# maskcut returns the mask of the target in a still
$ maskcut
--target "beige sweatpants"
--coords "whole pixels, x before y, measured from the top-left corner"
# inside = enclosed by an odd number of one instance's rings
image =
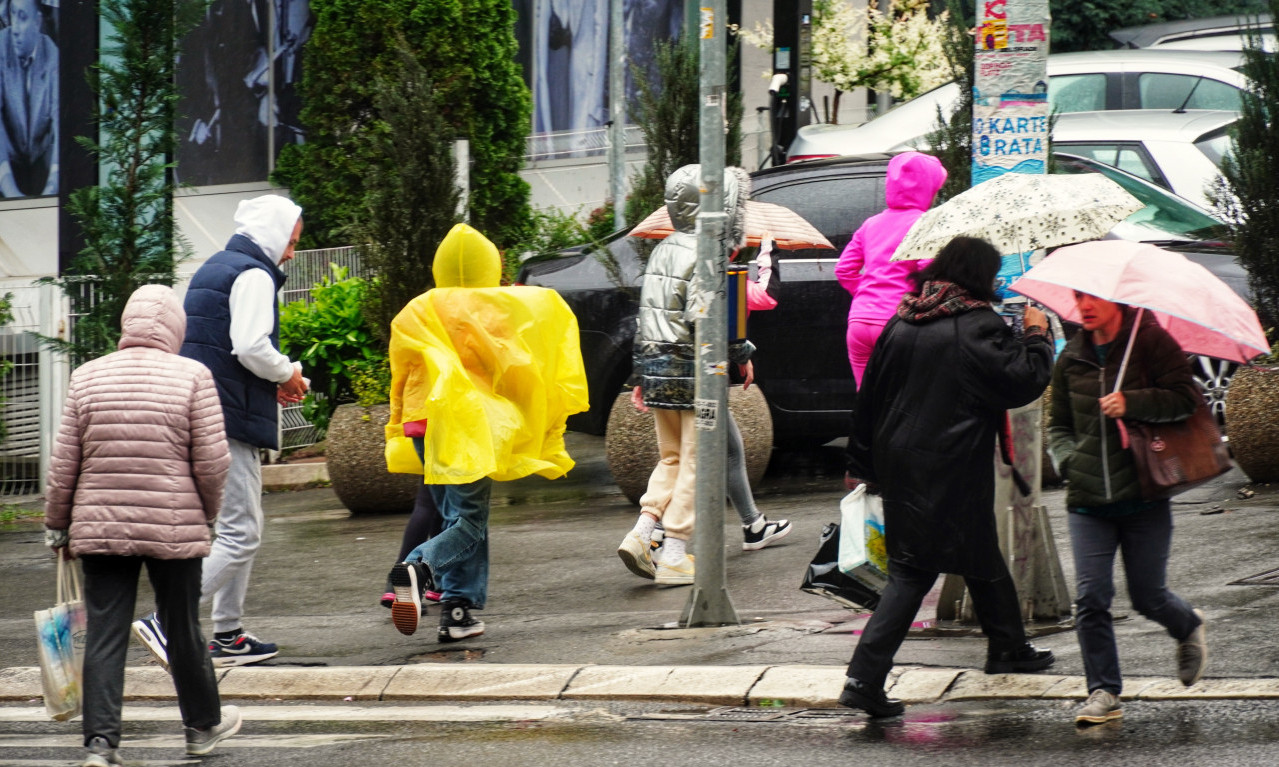
[[[659,451],[659,461],[652,474],[646,491],[640,500],[641,511],[657,518],[663,525],[666,536],[687,541],[692,537],[695,515],[695,473],[696,467],[695,414],[694,410],[676,410],[653,408]]]

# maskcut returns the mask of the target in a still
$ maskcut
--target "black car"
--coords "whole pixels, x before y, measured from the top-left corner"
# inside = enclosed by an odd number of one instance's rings
[[[889,155],[835,158],[790,164],[753,173],[752,199],[783,205],[799,213],[827,237],[835,249],[783,251],[774,254],[783,289],[776,309],[751,313],[747,334],[756,345],[755,378],[771,409],[775,444],[782,446],[818,445],[845,435],[855,390],[846,350],[846,326],[850,297],[835,279],[834,269],[840,253],[862,222],[884,208],[884,183]],[[549,258],[526,262],[518,278],[521,283],[556,288],[578,316],[592,409],[569,419],[569,428],[594,434],[605,434],[609,412],[631,372],[631,349],[644,256],[653,243],[618,233],[600,246],[582,246]],[[1229,249],[1219,239],[1224,230],[1220,222],[1196,206],[1130,174],[1085,158],[1057,155],[1054,173],[1102,172],[1119,183],[1148,205],[1114,230],[1112,236],[1149,242],[1180,251],[1246,295],[1246,276]],[[1195,370],[1217,408],[1233,368],[1206,360]]]

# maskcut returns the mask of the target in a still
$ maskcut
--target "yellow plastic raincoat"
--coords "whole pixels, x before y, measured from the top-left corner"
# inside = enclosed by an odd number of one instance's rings
[[[576,318],[560,296],[550,289],[523,286],[499,287],[501,267],[498,251],[481,233],[462,223],[454,227],[437,250],[433,270],[437,287],[415,298],[393,319],[389,353],[392,372],[390,420],[386,428],[388,470],[399,473],[422,473],[427,484],[463,484],[485,477],[505,482],[535,473],[551,479],[564,475],[574,464],[563,445],[566,417],[589,407]],[[409,438],[404,435],[404,423],[426,420],[425,463],[420,462]]]

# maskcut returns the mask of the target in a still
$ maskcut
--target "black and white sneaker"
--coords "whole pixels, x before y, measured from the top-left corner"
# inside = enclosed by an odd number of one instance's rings
[[[208,644],[213,666],[220,667],[241,666],[259,662],[274,657],[279,654],[278,646],[273,643],[262,642],[254,636],[242,630],[228,639],[215,638]]]
[[[453,642],[484,634],[485,628],[484,623],[473,617],[470,612],[470,603],[465,600],[456,599],[443,601],[438,637],[439,642]]]
[[[402,634],[411,635],[416,632],[422,611],[423,592],[434,589],[433,579],[429,569],[424,562],[401,562],[392,568],[389,577],[395,598],[391,606],[391,616],[393,624]]]
[[[167,653],[167,640],[155,613],[151,613],[131,623],[131,628],[134,635],[139,641],[150,653],[154,659],[165,671],[169,671],[169,663]]]
[[[762,516],[752,525],[742,525],[744,540],[742,546],[743,551],[752,551],[761,549],[788,535],[792,528],[788,520],[784,519],[771,522]]]

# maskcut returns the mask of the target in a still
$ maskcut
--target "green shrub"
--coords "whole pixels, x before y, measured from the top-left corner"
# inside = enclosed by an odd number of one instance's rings
[[[333,410],[340,404],[357,401],[351,378],[352,370],[360,371],[359,362],[374,362],[385,357],[384,349],[367,327],[362,310],[367,283],[359,278],[348,278],[346,269],[332,264],[332,278],[326,278],[312,290],[312,303],[301,301],[289,303],[280,312],[280,350],[302,364],[304,373],[311,378],[311,389],[303,403],[303,415],[322,432],[326,430]]]

